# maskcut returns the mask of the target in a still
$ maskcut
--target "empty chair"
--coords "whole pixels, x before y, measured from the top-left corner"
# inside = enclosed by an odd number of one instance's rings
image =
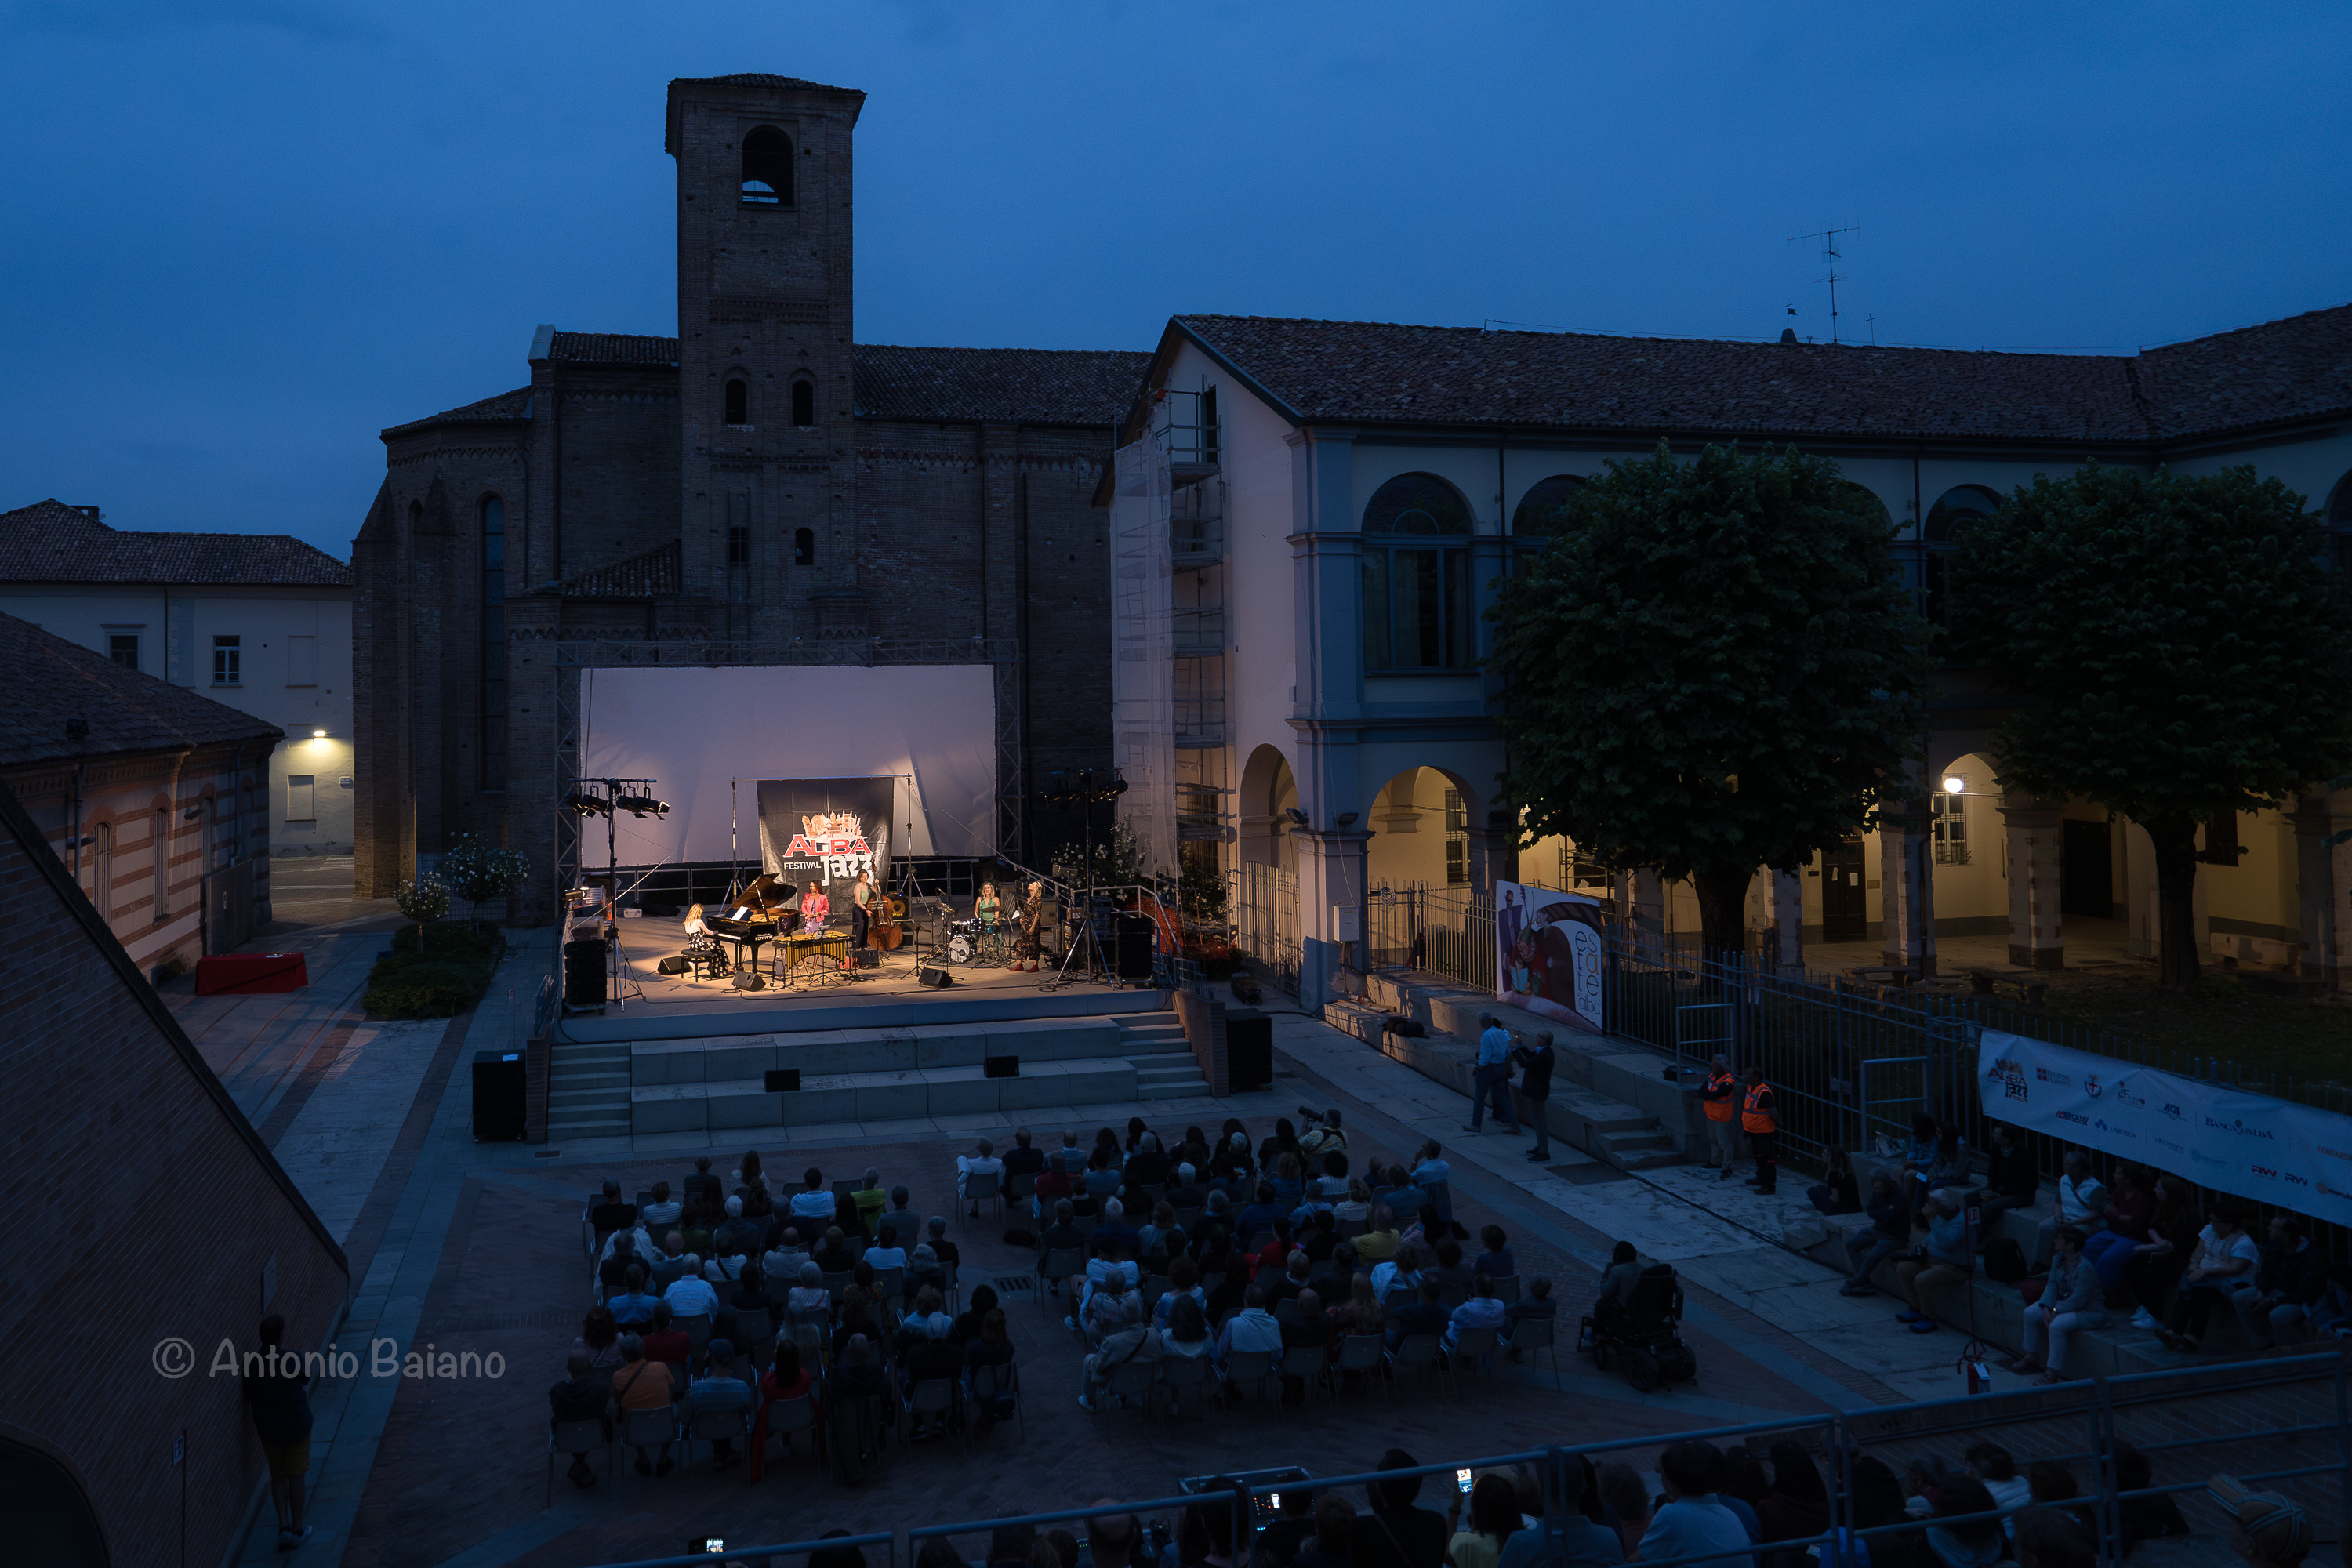
[[[1366,1234],[1369,1229],[1369,1219],[1364,1217],[1342,1218],[1338,1221],[1337,1233],[1341,1239],[1353,1239]]]
[[[678,1436],[677,1414],[674,1408],[629,1409],[620,1436],[623,1443],[632,1447],[664,1449]]]
[[[1205,1212],[1202,1206],[1194,1205],[1176,1207],[1172,1209],[1175,1225],[1189,1236],[1193,1235]]]
[[[958,1387],[952,1379],[939,1378],[915,1383],[907,1392],[902,1400],[902,1408],[911,1421],[937,1419],[943,1426],[953,1411]],[[957,1431],[961,1451],[965,1441],[962,1428],[959,1425]]]
[[[1303,1380],[1302,1405],[1311,1399],[1323,1377],[1327,1363],[1326,1348],[1320,1345],[1294,1345],[1284,1348],[1280,1363],[1280,1373],[1286,1379],[1296,1377]]]
[[[604,1450],[606,1460],[606,1481],[610,1483],[612,1473],[612,1445],[600,1420],[558,1422],[551,1425],[549,1436],[546,1501],[551,1507],[553,1479],[557,1456],[580,1457]]]
[[[881,1298],[887,1302],[904,1299],[904,1267],[892,1267],[877,1270],[876,1278],[876,1287]]]
[[[1468,1364],[1473,1371],[1479,1370],[1480,1364],[1492,1357],[1497,1343],[1496,1331],[1490,1328],[1465,1328],[1457,1331],[1454,1348],[1449,1353],[1456,1364]]]
[[[836,1273],[827,1272],[821,1275],[820,1283],[832,1298],[836,1307],[844,1291],[853,1278],[848,1270]]]
[[[772,1360],[775,1328],[773,1309],[749,1310],[738,1309],[733,1311],[736,1331],[734,1342],[748,1353],[755,1364],[763,1371]]]
[[[1024,1172],[1008,1174],[1003,1178],[1003,1197],[1007,1204],[1026,1203],[1034,1196],[1036,1173]]]
[[[1384,1348],[1383,1337],[1378,1333],[1346,1335],[1339,1342],[1339,1353],[1332,1367],[1335,1373],[1366,1373],[1378,1371],[1381,1367]]]
[[[749,1407],[740,1411],[709,1411],[693,1417],[684,1434],[690,1460],[692,1443],[698,1439],[709,1441],[742,1439],[748,1447],[751,1411]]]
[[[1274,1373],[1275,1352],[1234,1351],[1229,1357],[1226,1370],[1228,1381],[1237,1385],[1248,1385],[1253,1389],[1252,1398],[1255,1397]]]
[[[1556,1390],[1561,1386],[1557,1353],[1554,1320],[1530,1318],[1517,1321],[1507,1343],[1509,1349],[1524,1357],[1530,1358],[1538,1352],[1550,1353]]]
[[[699,1363],[711,1335],[712,1322],[710,1315],[705,1312],[674,1318],[673,1328],[688,1333],[690,1347],[690,1362]]]
[[[1036,1293],[1042,1309],[1047,1299],[1047,1284],[1058,1285],[1081,1271],[1085,1266],[1085,1253],[1079,1248],[1061,1248],[1046,1251],[1041,1257],[1036,1274]],[[1075,1312],[1076,1302],[1070,1306]]]
[[[1170,1281],[1164,1272],[1147,1272],[1142,1277],[1140,1292],[1145,1310],[1148,1314],[1155,1308],[1158,1301],[1165,1296],[1170,1287]]]
[[[1009,1406],[1010,1413],[1018,1424],[1022,1440],[1025,1443],[1025,1417],[1021,1404],[1016,1363],[1008,1363],[1001,1366],[983,1364],[970,1368],[968,1392],[976,1415],[989,1415],[993,1407]]]

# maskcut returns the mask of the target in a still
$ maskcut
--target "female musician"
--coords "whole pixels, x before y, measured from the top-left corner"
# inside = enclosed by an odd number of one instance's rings
[[[824,926],[829,910],[829,901],[819,882],[813,879],[807,882],[799,906],[801,914],[801,931],[804,933],[818,931]]]
[[[719,943],[704,921],[704,905],[695,902],[688,910],[684,926],[688,938],[682,956],[708,964],[714,978],[725,976],[730,970]]]
[[[1042,884],[1036,881],[1028,883],[1026,903],[1018,920],[1011,970],[1036,971],[1043,952],[1039,931],[1045,911]]]
[[[993,883],[983,884],[974,907],[974,917],[985,930],[992,931],[998,923],[1001,904],[996,887]]]
[[[858,948],[867,946],[867,932],[871,902],[875,896],[869,871],[861,869],[857,874],[851,890],[852,908],[850,911],[851,946]]]

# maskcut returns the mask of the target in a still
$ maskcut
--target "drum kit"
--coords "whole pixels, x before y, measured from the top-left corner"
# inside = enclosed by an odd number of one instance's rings
[[[950,919],[946,923],[947,939],[940,950],[948,963],[961,967],[984,962],[1003,963],[1004,958],[1001,928],[994,922],[984,922],[977,919]]]

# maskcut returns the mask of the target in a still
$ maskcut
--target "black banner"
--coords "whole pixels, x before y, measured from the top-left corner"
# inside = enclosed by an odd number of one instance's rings
[[[762,868],[786,884],[795,900],[814,880],[832,903],[831,924],[845,925],[851,889],[860,870],[870,872],[877,889],[887,887],[889,869],[889,821],[897,780],[884,777],[759,781],[756,786]]]

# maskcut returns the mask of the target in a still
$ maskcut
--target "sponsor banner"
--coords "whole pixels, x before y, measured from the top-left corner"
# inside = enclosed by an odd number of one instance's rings
[[[846,922],[849,893],[860,870],[869,872],[877,889],[889,886],[889,819],[896,779],[886,776],[840,779],[761,780],[756,785],[762,868],[800,892],[814,881],[832,903],[831,922],[837,926]]]
[[[1988,1117],[2059,1137],[2186,1177],[2198,1184],[2339,1224],[2352,1225],[2352,1117],[1987,1029],[1981,1033],[1979,1069],[1981,1105]]]
[[[1603,1032],[1601,906],[1592,899],[1511,882],[1496,883],[1496,926],[1498,967],[1496,989],[1500,1001],[1559,1022],[1595,1033]]]

